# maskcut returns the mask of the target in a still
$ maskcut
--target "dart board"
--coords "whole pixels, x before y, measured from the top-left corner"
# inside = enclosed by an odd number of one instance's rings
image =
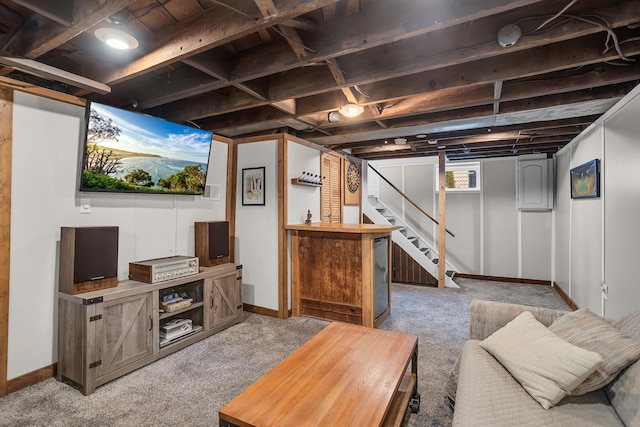
[[[357,192],[360,186],[360,173],[356,164],[350,163],[347,169],[346,174],[346,181],[348,189],[351,193]]]

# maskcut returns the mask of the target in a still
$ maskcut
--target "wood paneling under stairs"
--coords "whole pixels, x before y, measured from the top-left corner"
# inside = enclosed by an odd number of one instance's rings
[[[392,253],[392,276],[391,281],[394,283],[410,284],[437,287],[437,279],[430,274],[417,262],[411,257],[397,244],[393,242]],[[372,225],[373,221],[364,214],[363,217],[363,223]]]
[[[392,257],[392,282],[397,283],[401,283],[421,285],[438,287],[437,279],[430,274],[416,261],[405,252],[400,246],[393,242]]]

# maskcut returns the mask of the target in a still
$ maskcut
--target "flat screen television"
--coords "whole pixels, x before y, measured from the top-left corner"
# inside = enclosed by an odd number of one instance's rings
[[[118,192],[203,195],[205,187],[212,133],[204,130],[171,122],[166,120],[97,103],[92,101],[87,107],[86,118],[86,131],[84,141],[79,191],[92,192]]]

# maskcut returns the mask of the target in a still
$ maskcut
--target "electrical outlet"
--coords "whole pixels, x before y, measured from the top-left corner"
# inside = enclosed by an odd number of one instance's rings
[[[80,204],[80,213],[83,214],[90,214],[91,212],[91,210],[90,199],[81,199]]]
[[[603,300],[607,301],[608,299],[608,287],[606,284],[602,283],[601,285],[601,289],[602,295]]]

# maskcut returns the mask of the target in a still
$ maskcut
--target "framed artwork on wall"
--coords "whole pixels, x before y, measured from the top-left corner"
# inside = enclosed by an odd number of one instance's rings
[[[571,169],[570,173],[571,199],[593,198],[600,198],[600,187],[599,164],[598,158],[590,161]]]
[[[250,205],[265,206],[265,167],[257,167],[255,168],[246,168],[242,169],[242,205]]]

